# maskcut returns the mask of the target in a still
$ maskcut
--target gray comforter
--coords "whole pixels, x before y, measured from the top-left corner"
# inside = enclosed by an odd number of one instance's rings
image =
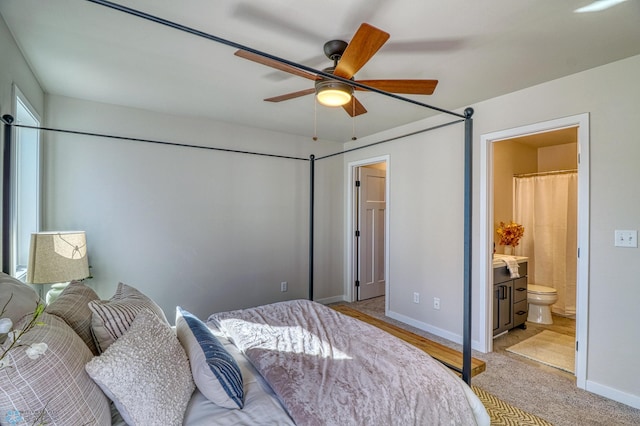
[[[474,412],[480,408],[469,399],[465,384],[424,352],[377,328],[316,303],[304,300],[295,300],[248,309],[215,314],[210,317],[247,357],[268,382],[281,400],[296,423],[301,425],[477,425]]]

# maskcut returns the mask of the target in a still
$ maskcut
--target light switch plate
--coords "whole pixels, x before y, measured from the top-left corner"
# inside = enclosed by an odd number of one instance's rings
[[[638,237],[638,230],[615,230],[615,247],[627,247],[638,248],[638,243],[637,239]]]

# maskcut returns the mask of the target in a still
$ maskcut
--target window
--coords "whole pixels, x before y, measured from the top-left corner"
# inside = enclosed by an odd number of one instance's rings
[[[12,186],[11,213],[11,262],[10,271],[11,275],[24,281],[28,262],[31,233],[40,231],[40,154],[41,149],[40,130],[13,126]],[[15,102],[15,124],[36,127],[40,127],[40,118],[17,87],[14,84]]]

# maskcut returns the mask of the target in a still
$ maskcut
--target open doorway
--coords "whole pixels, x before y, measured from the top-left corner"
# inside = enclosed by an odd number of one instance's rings
[[[577,251],[577,127],[570,127],[493,142],[493,228],[497,230],[500,224],[514,222],[523,227],[524,233],[516,247],[501,245],[500,234],[493,234],[496,255],[492,264],[494,276],[493,318],[493,351],[498,352],[514,352],[530,361],[554,366],[559,370],[573,375],[575,363],[575,330]],[[507,280],[504,260],[508,255],[515,256],[520,267],[516,281]],[[528,303],[529,291],[533,292],[531,298],[545,302],[544,306]],[[505,290],[508,283],[513,283],[510,294]],[[513,311],[511,319],[507,314]]]
[[[530,135],[559,131],[563,129],[573,129],[577,136],[578,177],[577,204],[577,249],[578,255],[576,275],[576,313],[575,317],[576,337],[576,348],[581,348],[575,352],[575,372],[578,387],[584,388],[586,379],[586,363],[588,300],[588,283],[589,217],[589,172],[588,113],[488,134],[481,136],[480,185],[480,276],[479,290],[480,332],[479,349],[488,352],[493,350],[493,298],[493,247],[495,228],[494,220],[501,220],[494,213],[494,179],[493,172],[496,159],[495,154],[496,143],[501,143],[505,141]]]
[[[349,267],[349,284],[350,301],[356,301],[377,298],[385,298],[385,311],[387,305],[386,297],[389,291],[388,272],[388,193],[389,162],[387,157],[379,157],[349,164],[348,170],[350,178],[348,195],[350,208],[349,235],[350,258]]]

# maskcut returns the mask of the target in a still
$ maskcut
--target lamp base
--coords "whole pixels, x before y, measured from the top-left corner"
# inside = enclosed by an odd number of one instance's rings
[[[48,305],[52,303],[62,292],[68,285],[70,283],[58,283],[52,285],[50,290],[47,292],[46,297],[46,304]]]

